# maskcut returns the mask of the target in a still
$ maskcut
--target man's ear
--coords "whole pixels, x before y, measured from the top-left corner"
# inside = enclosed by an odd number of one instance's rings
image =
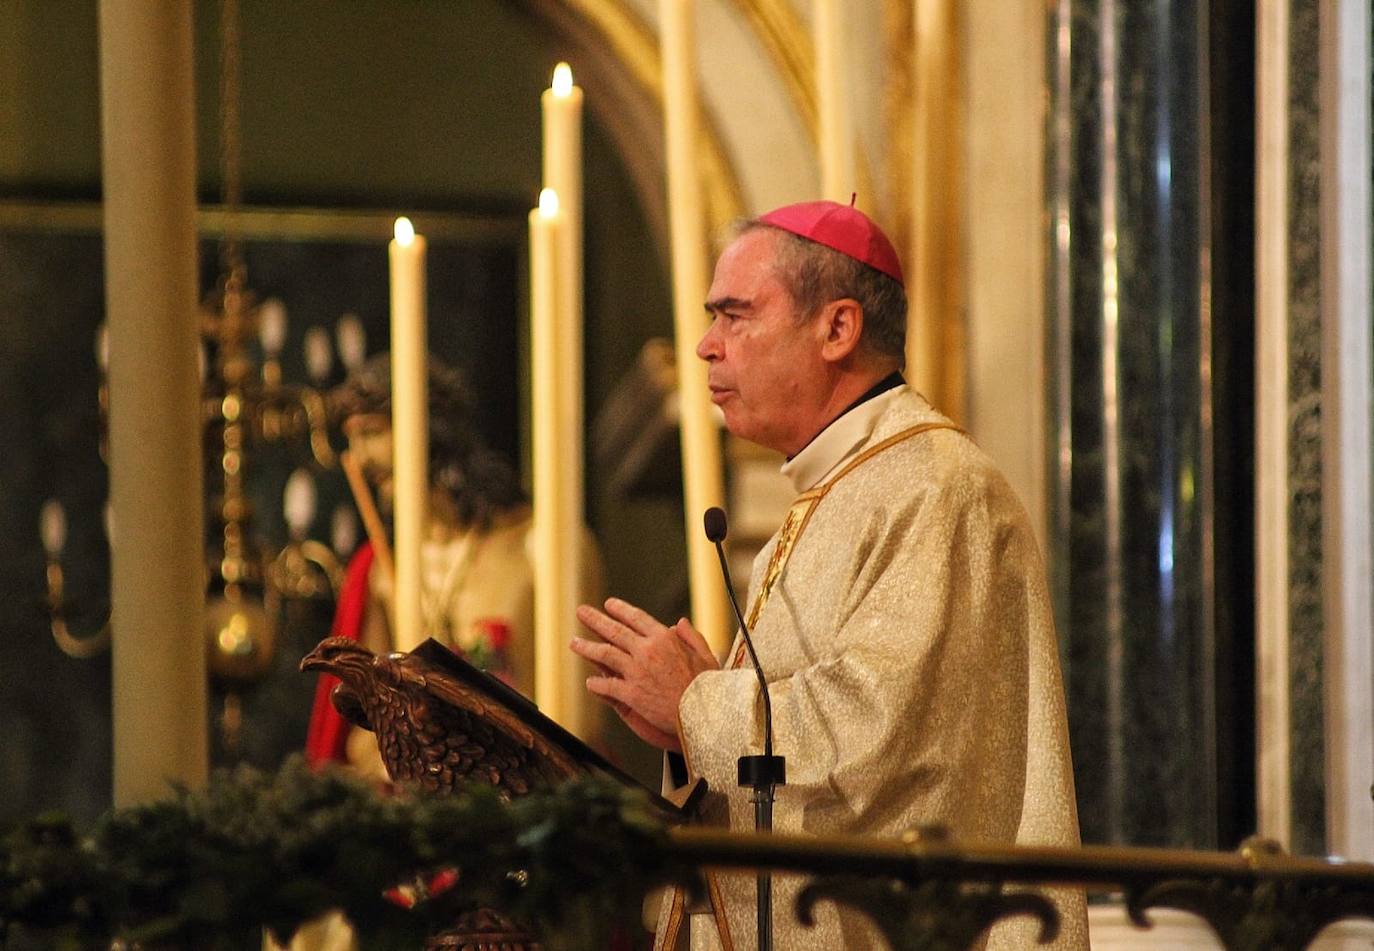
[[[856,299],[843,298],[826,304],[822,309],[824,339],[821,352],[822,358],[831,363],[837,363],[846,359],[858,350],[863,328],[864,315],[862,307]]]

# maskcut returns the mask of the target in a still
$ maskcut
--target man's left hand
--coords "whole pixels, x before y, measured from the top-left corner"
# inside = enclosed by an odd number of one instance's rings
[[[613,707],[631,729],[645,741],[668,750],[681,751],[676,733],[679,702],[687,687],[699,673],[720,668],[704,637],[684,618],[669,628],[642,610],[622,600],[613,598],[606,600],[604,613],[586,604],[577,609],[578,621],[600,637],[600,642],[575,638],[571,645],[573,651],[598,666],[603,673],[587,678],[588,689]]]

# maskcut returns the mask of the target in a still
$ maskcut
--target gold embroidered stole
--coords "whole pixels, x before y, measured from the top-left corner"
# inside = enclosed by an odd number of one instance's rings
[[[849,462],[832,478],[798,496],[789,509],[779,532],[778,540],[747,618],[748,627],[753,630],[801,535],[807,526],[817,506],[840,480],[877,454],[922,433],[940,429],[947,429],[962,433],[963,429],[946,422],[930,422],[917,425],[897,433],[866,449]],[[735,669],[745,663],[746,649],[741,638],[729,666]]]

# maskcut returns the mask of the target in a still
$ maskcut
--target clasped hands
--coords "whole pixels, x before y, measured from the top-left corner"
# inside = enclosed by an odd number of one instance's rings
[[[698,674],[720,667],[704,637],[684,617],[671,627],[663,625],[643,610],[618,598],[607,599],[604,612],[588,605],[579,606],[576,618],[600,640],[575,638],[570,645],[573,652],[595,664],[600,671],[586,680],[588,690],[610,705],[635,734],[652,745],[675,752],[681,752],[677,732],[678,705],[685,690]]]

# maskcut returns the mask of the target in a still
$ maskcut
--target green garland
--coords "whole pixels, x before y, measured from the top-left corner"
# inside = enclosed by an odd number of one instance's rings
[[[246,769],[217,774],[204,791],[177,790],[173,799],[107,813],[90,834],[82,835],[63,816],[43,816],[0,834],[0,947],[108,948],[113,939],[147,947],[257,948],[264,928],[286,941],[301,924],[335,907],[350,918],[363,949],[419,948],[425,936],[451,924],[464,909],[498,907],[534,930],[550,949],[602,949],[610,927],[638,919],[639,897],[651,885],[687,874],[665,859],[666,832],[641,797],[605,780],[583,779],[508,804],[483,785],[446,797],[376,793],[369,785],[335,771],[313,772],[297,757],[272,776]],[[407,910],[385,896],[386,890],[453,866],[460,870],[458,885]]]

